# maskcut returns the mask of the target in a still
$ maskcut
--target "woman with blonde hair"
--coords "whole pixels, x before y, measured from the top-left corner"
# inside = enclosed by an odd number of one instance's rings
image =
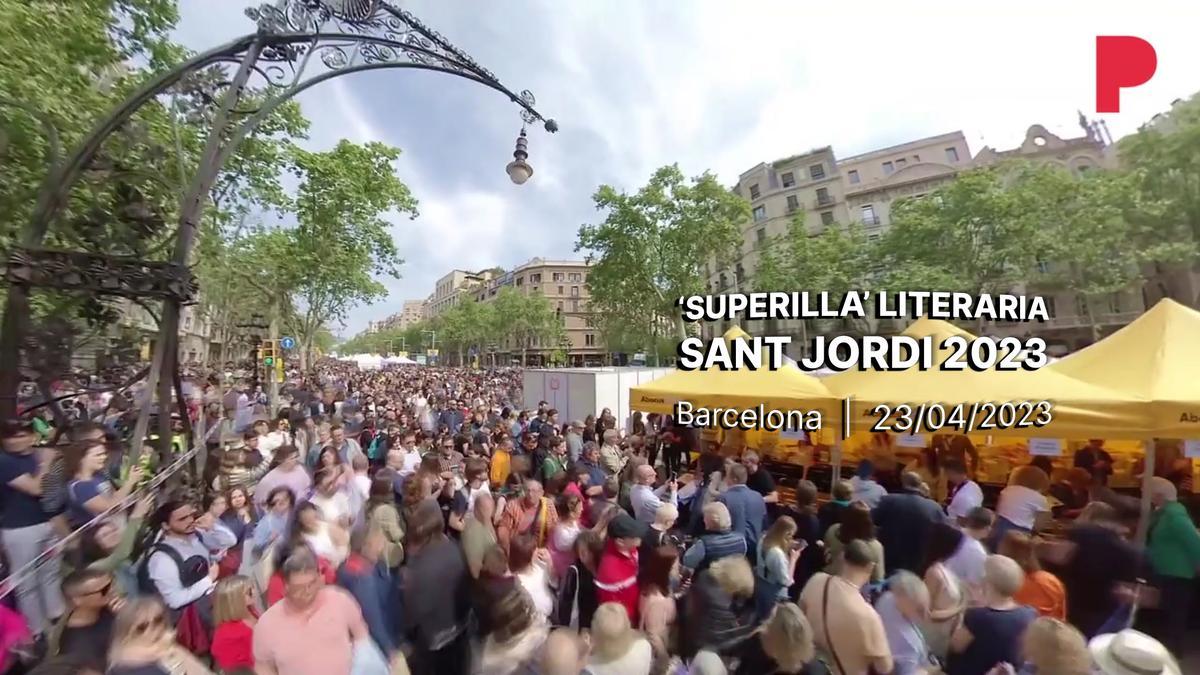
[[[794,542],[797,526],[795,520],[785,515],[778,518],[764,534],[758,545],[757,555],[755,600],[758,617],[763,620],[768,617],[775,604],[788,598],[789,590],[794,578],[796,566],[803,549],[803,542]]]
[[[535,609],[528,594],[519,586],[513,585],[488,608],[489,622],[493,627],[484,642],[480,666],[481,675],[508,675],[536,666],[541,649],[549,634],[549,625]]]
[[[118,612],[113,628],[113,639],[109,655],[108,675],[145,675],[152,673],[167,675],[213,675],[210,670],[177,642],[164,604],[157,597],[143,596],[131,600]]]
[[[789,602],[777,604],[769,620],[759,629],[756,637],[746,640],[739,655],[739,663],[734,675],[815,675],[821,672],[820,664],[816,662],[812,628],[798,605]]]
[[[1017,672],[1021,674],[1090,675],[1094,672],[1091,658],[1086,641],[1079,630],[1064,621],[1048,617],[1040,617],[1030,624],[1022,638],[1022,650],[1025,663]],[[1014,671],[1005,664],[993,669],[992,674],[1001,675]]]
[[[240,668],[254,668],[254,661],[252,645],[254,627],[257,621],[257,612],[255,608],[255,594],[250,580],[246,576],[236,575],[221,579],[216,585],[213,595],[213,623],[215,627],[211,649],[214,663],[221,671],[228,672]]]
[[[650,642],[642,635],[633,629],[626,609],[620,603],[604,603],[597,609],[592,621],[591,634],[591,652],[588,660],[587,671],[594,675],[649,675],[653,664],[653,652]]]
[[[754,590],[754,575],[747,560],[740,556],[727,556],[716,561],[707,569],[696,574],[685,603],[686,613],[683,656],[690,657],[700,650],[705,649],[722,653],[740,642],[753,632],[754,624],[754,607],[751,601]]]

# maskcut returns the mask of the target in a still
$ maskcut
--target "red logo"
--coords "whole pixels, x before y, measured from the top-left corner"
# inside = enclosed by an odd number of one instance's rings
[[[1132,36],[1096,36],[1096,112],[1101,113],[1118,113],[1120,109],[1120,94],[1122,89],[1137,87],[1149,81],[1157,70],[1157,55],[1153,46],[1147,41],[1141,38]]]

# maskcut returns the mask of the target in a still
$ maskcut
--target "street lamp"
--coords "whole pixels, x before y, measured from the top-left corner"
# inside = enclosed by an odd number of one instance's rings
[[[287,102],[311,88],[348,74],[387,69],[428,70],[468,80],[495,90],[519,106],[523,127],[508,172],[515,184],[525,183],[532,175],[524,126],[540,122],[548,133],[557,131],[558,125],[535,110],[532,92],[508,90],[492,73],[393,0],[273,0],[245,10],[257,30],[220,46],[197,54],[173,68],[153,75],[105,118],[72,150],[63,154],[53,120],[21,102],[0,98],[0,106],[18,109],[42,124],[47,140],[47,172],[23,235],[9,248],[3,276],[8,283],[0,342],[0,417],[15,417],[23,345],[29,332],[31,290],[44,286],[87,295],[115,295],[136,300],[152,299],[163,301],[158,342],[144,388],[157,394],[164,407],[170,405],[172,374],[178,373],[177,353],[181,306],[194,302],[198,290],[189,265],[209,191],[221,170],[245,138]],[[207,135],[193,171],[179,183],[189,186],[180,203],[173,254],[169,262],[141,260],[139,255],[127,256],[42,248],[51,225],[76,207],[70,196],[74,187],[99,165],[105,141],[122,130],[142,108],[177,92],[189,74],[215,69],[223,76],[204,80],[202,96],[212,103]],[[144,439],[152,396],[148,397],[134,430],[135,444]],[[169,445],[169,428],[159,431],[165,453]]]
[[[522,185],[533,175],[533,168],[527,163],[528,153],[528,143],[525,129],[522,128],[516,142],[516,147],[513,155],[515,159],[506,166],[506,172],[514,184],[518,185]]]

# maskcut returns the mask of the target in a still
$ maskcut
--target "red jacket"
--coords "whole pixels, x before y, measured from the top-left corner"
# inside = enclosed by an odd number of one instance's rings
[[[598,604],[617,602],[626,608],[632,625],[639,626],[639,603],[640,595],[637,581],[638,569],[638,552],[636,548],[627,554],[620,551],[612,540],[609,540],[603,553],[595,577]]]

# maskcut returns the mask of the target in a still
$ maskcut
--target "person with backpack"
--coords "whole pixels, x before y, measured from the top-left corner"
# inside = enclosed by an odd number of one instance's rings
[[[218,566],[213,551],[223,551],[237,544],[237,537],[209,513],[202,513],[192,502],[185,500],[170,500],[161,506],[156,513],[156,522],[160,523],[161,535],[149,549],[139,574],[139,582],[144,593],[156,595],[162,598],[173,617],[181,619],[187,608],[194,606],[207,627],[211,629],[211,604],[209,597],[218,576]]]

